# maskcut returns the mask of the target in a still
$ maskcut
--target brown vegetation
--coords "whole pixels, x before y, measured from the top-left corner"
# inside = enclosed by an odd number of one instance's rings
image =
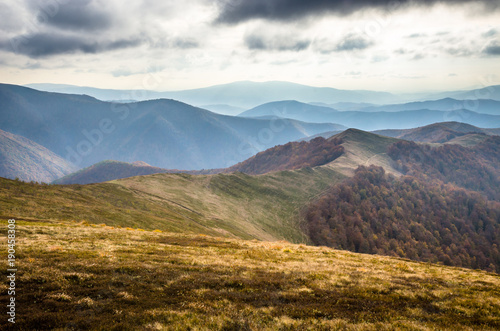
[[[239,163],[225,170],[225,172],[235,172],[237,171],[253,175],[266,173],[274,171],[292,170],[323,165],[332,161],[341,156],[344,151],[340,139],[331,139],[327,140],[321,137],[318,137],[308,142],[304,141],[300,142],[291,142],[284,145],[280,145],[259,153],[246,161]]]
[[[306,213],[310,238],[317,244],[357,252],[398,256],[428,262],[439,262],[449,265],[484,269],[492,271],[500,270],[500,205],[489,202],[478,194],[461,189],[454,189],[438,181],[424,182],[414,177],[407,176],[400,179],[385,175],[383,168],[373,167],[360,167],[353,178],[335,186],[326,194],[310,205]]]
[[[490,199],[500,201],[500,136],[493,136],[471,148],[454,145],[445,145],[433,148],[427,145],[419,145],[413,142],[401,141],[390,146],[387,153],[394,161],[393,166],[404,174],[414,176],[423,180],[435,179],[485,194]]]

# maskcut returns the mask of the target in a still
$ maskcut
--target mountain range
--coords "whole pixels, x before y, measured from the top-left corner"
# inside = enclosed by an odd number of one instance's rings
[[[499,116],[477,113],[469,111],[410,110],[419,106],[445,109],[458,101],[453,99],[385,106],[387,111],[345,111],[293,101],[283,101],[265,104],[245,112],[239,117],[220,115],[176,101],[163,99],[128,103],[108,103],[88,96],[43,92],[23,87],[5,84],[0,86],[1,118],[0,129],[24,139],[24,150],[30,146],[38,146],[31,152],[21,153],[9,152],[9,155],[19,155],[28,160],[25,167],[17,167],[18,172],[3,170],[4,177],[49,182],[75,171],[79,167],[93,166],[105,175],[86,175],[80,180],[78,176],[64,179],[59,183],[81,183],[96,182],[138,175],[162,172],[216,173],[222,171],[208,169],[225,169],[273,146],[317,136],[329,137],[349,127],[371,130],[394,127],[400,129],[375,131],[381,135],[414,141],[438,143],[448,142],[465,145],[477,144],[498,131],[487,127],[500,127]],[[46,148],[42,154],[54,153],[52,167],[31,156],[40,153],[41,148]],[[425,125],[456,117],[461,121],[477,125],[483,128],[457,123]],[[496,102],[491,100],[485,100],[483,110],[492,110]],[[288,158],[288,163],[301,167],[307,165]],[[246,167],[235,167],[225,171],[245,171]],[[139,166],[130,164],[139,160],[148,164]],[[98,163],[110,159],[121,163]],[[2,144],[5,151],[8,145],[5,136]],[[274,165],[266,170],[279,169],[279,165]],[[317,124],[306,123],[297,120],[306,120]],[[347,172],[353,171],[353,167],[347,167]],[[360,104],[343,104],[355,107]],[[325,123],[329,121],[346,125]],[[45,173],[49,167],[52,174]],[[319,165],[315,160],[311,165]]]
[[[361,107],[357,108],[356,110],[364,112],[393,112],[428,109],[431,110],[452,111],[466,109],[477,113],[495,115],[500,115],[500,101],[488,99],[461,100],[450,98],[445,98],[445,99],[426,101],[420,101],[401,104]]]
[[[149,99],[164,98],[174,99],[197,106],[210,105],[225,105],[225,107],[237,107],[247,109],[269,102],[281,100],[296,99],[305,102],[322,102],[326,103],[345,102],[364,102],[380,104],[393,103],[401,99],[391,93],[360,90],[344,90],[327,87],[315,87],[293,83],[277,81],[263,82],[242,81],[232,83],[188,90],[162,92],[146,90],[115,90],[54,84],[28,84],[27,87],[53,92],[76,94],[86,94],[102,100],[134,100],[141,101]]]
[[[299,169],[307,167],[315,167],[327,164],[335,168],[337,172],[347,175],[352,175],[358,166],[375,164],[384,168],[386,172],[401,175],[399,171],[393,167],[392,162],[386,153],[389,146],[394,143],[401,140],[435,144],[453,144],[465,147],[472,147],[495,135],[500,135],[500,129],[485,129],[458,122],[443,122],[417,128],[404,130],[384,130],[369,132],[354,129],[350,129],[343,132],[328,132],[298,141],[276,146],[259,153],[254,156],[231,167],[218,169],[210,169],[199,171],[191,171],[153,167],[143,162],[130,163],[115,161],[104,161],[85,168],[54,181],[53,184],[84,184],[101,182],[130,177],[158,173],[186,173],[195,175],[240,172],[253,175],[279,171]]]
[[[493,85],[489,86],[485,85],[483,87],[470,90],[452,91],[443,92],[430,94],[421,99],[433,100],[445,98],[451,98],[463,100],[491,99],[493,100],[500,101],[500,85]]]
[[[102,160],[120,156],[120,161],[102,161],[68,175],[49,185],[0,178],[1,217],[13,220],[24,230],[29,276],[20,280],[25,300],[39,292],[41,282],[48,294],[39,299],[53,316],[22,321],[27,328],[55,326],[61,313],[72,314],[71,307],[104,307],[98,325],[112,328],[119,309],[141,306],[138,299],[156,298],[152,308],[178,305],[186,296],[197,299],[187,306],[206,314],[207,305],[220,305],[220,298],[244,306],[249,304],[252,314],[279,301],[279,309],[295,309],[294,318],[358,311],[380,317],[380,311],[416,313],[427,328],[432,314],[437,329],[454,324],[496,329],[500,324],[498,317],[496,274],[500,269],[500,142],[499,129],[482,128],[459,122],[442,122],[414,128],[369,132],[327,123],[311,124],[277,116],[310,113],[313,106],[292,102],[292,106],[255,118],[223,116],[176,101],[163,99],[122,104],[103,102],[87,96],[54,94],[13,86],[0,86],[1,124],[23,133],[0,132],[0,151],[22,171],[23,162],[34,167],[28,171],[37,173],[36,163],[62,159],[39,142],[55,148],[93,148],[89,154],[75,157],[98,155]],[[193,171],[169,169],[143,162],[167,156],[195,162],[195,155],[205,160],[234,152],[236,147],[254,147],[247,157],[223,167]],[[402,121],[416,110],[389,112],[342,112],[319,106],[323,118],[352,113],[348,119],[366,125],[366,117],[377,124],[389,114]],[[475,121],[495,121],[495,116],[464,111]],[[126,325],[131,329],[146,325],[129,318]],[[440,111],[419,111],[427,120]],[[30,309],[46,317],[46,311],[30,304]],[[461,296],[445,296],[450,288]],[[77,325],[89,326],[85,317]],[[235,324],[224,324],[226,329],[235,329]],[[50,245],[43,245],[44,237],[50,238]]]
[[[386,106],[393,110],[380,112],[338,111],[329,107],[316,106],[295,101],[283,101],[265,104],[250,110],[237,117],[220,115],[176,101],[165,99],[126,103],[108,103],[88,96],[43,92],[23,87],[5,84],[0,86],[0,99],[2,106],[0,113],[0,129],[24,140],[24,150],[30,146],[36,146],[31,153],[16,153],[12,150],[9,155],[20,155],[27,160],[24,167],[14,167],[17,171],[3,169],[3,177],[49,182],[73,172],[79,167],[92,166],[100,175],[86,169],[83,173],[63,179],[58,183],[87,183],[161,172],[217,173],[223,171],[243,171],[249,173],[259,173],[247,170],[253,167],[262,171],[279,170],[279,163],[271,167],[251,166],[229,167],[271,147],[317,136],[329,137],[344,130],[345,126],[323,122],[334,121],[353,128],[372,129],[395,127],[404,129],[375,131],[381,135],[415,141],[439,143],[447,142],[465,145],[474,145],[486,139],[488,135],[499,134],[498,130],[474,127],[463,123],[452,123],[415,127],[458,116],[460,120],[484,127],[500,125],[498,116],[467,111],[405,110],[424,106],[444,109],[457,101],[452,99]],[[48,165],[33,155],[39,155],[42,148],[46,148],[41,154],[54,153],[49,159],[56,160]],[[285,152],[286,164],[295,164],[298,169],[308,164],[291,159]],[[3,136],[3,151],[13,142]],[[354,162],[343,171],[352,174]],[[322,122],[317,124],[301,122],[295,119]],[[495,102],[487,99],[485,105],[494,107]],[[131,163],[139,160],[147,163],[139,166]],[[321,161],[312,161],[308,166],[318,166]],[[119,163],[98,163],[110,159]],[[292,170],[286,165],[282,170]],[[341,156],[337,162],[341,162],[345,158]],[[258,117],[254,118],[243,117],[249,115]],[[290,152],[297,147],[291,146]]]
[[[427,108],[435,110],[446,110],[467,109],[479,112],[474,100],[491,100],[500,101],[500,85],[487,86],[479,89],[433,93],[407,94],[394,94],[383,92],[360,90],[344,90],[325,87],[316,87],[281,81],[261,82],[242,81],[196,89],[161,92],[157,91],[140,89],[132,90],[123,90],[103,89],[62,84],[28,84],[27,87],[45,91],[73,94],[85,94],[104,101],[117,101],[130,102],[161,98],[171,98],[203,108],[208,105],[207,109],[224,114],[234,115],[237,109],[249,109],[270,102],[286,100],[296,100],[301,102],[330,107],[340,110],[356,110],[377,105],[398,104],[402,102],[411,102],[446,99],[458,100],[461,106],[454,102],[445,109]],[[474,102],[464,102],[468,100]]]
[[[500,115],[496,115],[482,114],[464,109],[445,111],[425,109],[397,111],[392,112],[382,111],[338,111],[328,107],[324,107],[303,103],[293,100],[275,102],[264,104],[246,111],[239,115],[240,117],[255,118],[268,118],[271,116],[279,116],[302,121],[313,122],[328,122],[337,123],[352,128],[356,128],[369,131],[387,129],[408,129],[439,122],[458,121],[481,127],[490,128],[500,127]]]
[[[29,139],[81,167],[88,166],[107,159],[129,162],[142,161],[157,167],[188,170],[197,169],[220,168],[233,165],[267,148],[322,132],[342,129],[346,127],[330,123],[312,124],[292,120],[264,119],[252,119],[220,115],[173,100],[162,99],[123,104],[104,102],[88,96],[43,92],[20,86],[1,84],[0,89],[0,129]]]

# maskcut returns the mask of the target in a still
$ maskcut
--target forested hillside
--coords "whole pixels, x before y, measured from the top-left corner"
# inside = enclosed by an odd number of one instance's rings
[[[437,147],[431,147],[427,145],[419,145],[413,142],[401,141],[389,146],[388,154],[394,161],[393,166],[404,174],[415,176],[423,180],[433,178],[471,190],[481,192],[491,199],[500,200],[500,136],[493,136],[473,147],[468,148],[457,145],[445,145]]]
[[[263,174],[268,172],[286,170],[293,170],[308,167],[313,167],[326,164],[336,159],[344,152],[344,148],[340,145],[343,140],[334,138],[327,140],[321,137],[318,137],[310,141],[291,142],[284,145],[280,145],[259,153],[247,160],[225,170],[225,172],[233,172],[237,171],[253,175],[258,174]]]
[[[326,194],[309,206],[306,212],[309,235],[316,244],[357,252],[398,256],[420,261],[439,262],[449,265],[486,269],[491,271],[500,270],[500,207],[498,203],[488,201],[480,195],[451,187],[439,182],[425,182],[412,176],[406,176],[399,179],[386,175],[382,167],[359,167],[354,177],[335,186]]]

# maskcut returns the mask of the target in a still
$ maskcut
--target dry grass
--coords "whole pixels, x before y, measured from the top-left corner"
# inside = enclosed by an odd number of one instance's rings
[[[69,330],[87,329],[100,330],[330,330],[426,330],[430,329],[489,330],[500,329],[500,276],[486,272],[439,266],[379,256],[357,254],[325,248],[291,244],[285,241],[275,242],[248,241],[202,236],[119,229],[82,223],[18,220],[18,328],[23,330],[44,329]],[[6,220],[2,220],[2,236],[5,236]],[[0,291],[5,296],[6,288],[3,282]]]

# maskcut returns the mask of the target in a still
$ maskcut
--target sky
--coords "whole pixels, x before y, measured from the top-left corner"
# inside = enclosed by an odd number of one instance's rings
[[[211,0],[156,1],[146,0],[119,1],[115,0],[0,0],[0,82],[13,84],[52,83],[118,89],[147,89],[163,91],[196,88],[245,80],[258,81],[288,81],[307,85],[395,92],[422,92],[477,88],[500,83],[500,1],[438,0],[411,1],[407,0]]]

